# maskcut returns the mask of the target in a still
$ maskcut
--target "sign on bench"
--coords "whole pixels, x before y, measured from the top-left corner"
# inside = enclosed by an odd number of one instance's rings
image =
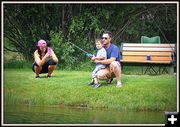
[[[173,60],[173,56],[175,49],[175,44],[151,44],[133,43],[123,43],[121,46],[121,50],[122,56],[121,63],[147,63],[149,65],[149,69],[153,69],[154,70],[152,65],[150,64],[172,64]]]

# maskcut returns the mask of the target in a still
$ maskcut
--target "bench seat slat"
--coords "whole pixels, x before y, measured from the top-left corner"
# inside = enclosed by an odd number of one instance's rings
[[[173,52],[175,50],[172,48],[151,48],[137,47],[123,47],[122,50],[125,51],[142,51],[140,52],[145,51],[155,51],[162,52],[160,51],[164,52],[163,51],[169,52]]]
[[[164,64],[171,64],[171,61],[155,61],[149,60],[151,61],[147,60],[143,60],[145,61],[141,60],[137,61],[138,60],[121,60],[122,63],[126,62],[124,63],[128,62],[129,63],[151,63]]]
[[[135,56],[139,56],[137,55],[144,56],[148,55],[155,56],[170,56],[173,54],[170,52],[133,52],[129,51],[131,52],[127,51],[123,51],[122,54],[124,56],[128,55]]]
[[[135,43],[123,43],[123,47],[146,47],[159,48],[157,47],[164,48],[162,47],[169,48],[175,48],[175,44],[149,44]]]
[[[136,61],[141,60],[146,60],[146,56],[123,56],[123,60],[138,60]],[[172,59],[169,55],[169,57],[163,57],[155,56],[151,56],[151,60],[154,61],[172,61]]]

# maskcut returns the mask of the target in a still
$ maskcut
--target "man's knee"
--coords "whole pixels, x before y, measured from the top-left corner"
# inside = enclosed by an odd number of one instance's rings
[[[96,78],[98,78],[98,79],[102,80],[106,79],[105,75],[100,73],[98,73],[96,74]]]
[[[111,70],[116,69],[120,69],[121,67],[119,62],[118,61],[114,61],[110,64],[110,68]]]
[[[110,65],[110,69],[111,73],[114,73],[116,75],[120,73],[121,73],[121,66],[119,62],[115,61],[113,61]]]
[[[101,80],[105,80],[109,78],[110,76],[111,78],[111,75],[109,69],[110,68],[104,68],[106,69],[99,70],[96,75],[97,78]]]

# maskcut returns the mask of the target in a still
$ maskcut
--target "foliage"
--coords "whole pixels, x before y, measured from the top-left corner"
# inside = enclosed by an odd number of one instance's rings
[[[9,60],[4,61],[4,63],[3,67],[6,68],[11,68],[18,69],[29,68],[27,69],[31,68],[32,64],[32,63],[22,60],[11,59]]]
[[[59,60],[59,66],[62,65],[63,65],[63,67],[67,66],[71,67],[74,62],[74,60],[75,62],[77,58],[73,56],[74,49],[73,48],[68,42],[63,42],[63,38],[64,38],[62,34],[62,32],[56,33],[52,31],[51,31],[50,36],[51,38],[50,42],[54,42],[52,44],[52,49],[53,47],[54,51],[56,54]]]
[[[71,42],[77,45],[83,49],[91,53],[95,52],[94,39],[101,36],[102,32],[105,30],[111,31],[113,35],[112,42],[118,45],[120,47],[121,42],[130,42],[128,43],[136,42],[140,42],[141,35],[145,35],[150,37],[160,35],[162,43],[176,43],[177,33],[177,8],[176,4],[165,3],[153,4],[84,4],[51,4],[53,3],[45,4],[46,3],[38,4],[31,4],[5,3],[4,6],[4,49],[9,51],[18,52],[22,54],[26,60],[31,61],[33,53],[36,47],[36,42],[40,39],[44,39],[54,48],[57,55],[63,67],[68,66],[71,68],[79,64],[80,61],[86,61],[85,55],[80,51],[67,42]]]
[[[30,62],[31,61],[27,61],[24,59],[23,58],[22,54],[16,53],[18,52],[5,51],[4,54],[6,54],[3,59],[3,67],[6,68],[15,68],[13,69],[17,68],[15,69],[20,68],[18,69],[22,68],[20,69],[25,68],[30,68],[32,65],[32,61]]]

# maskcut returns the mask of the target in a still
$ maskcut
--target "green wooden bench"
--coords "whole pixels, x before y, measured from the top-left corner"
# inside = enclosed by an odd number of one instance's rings
[[[122,43],[121,46],[121,51],[122,57],[121,62],[122,66],[128,63],[132,63],[129,65],[133,65],[138,64],[138,65],[143,64],[147,65],[147,68],[143,72],[143,74],[146,74],[149,70],[150,74],[152,70],[154,74],[160,74],[165,72],[168,73],[167,69],[166,67],[170,65],[171,66],[173,62],[173,56],[175,49],[175,44],[151,44],[133,43]],[[155,65],[159,66],[158,70],[155,70],[154,67]]]

